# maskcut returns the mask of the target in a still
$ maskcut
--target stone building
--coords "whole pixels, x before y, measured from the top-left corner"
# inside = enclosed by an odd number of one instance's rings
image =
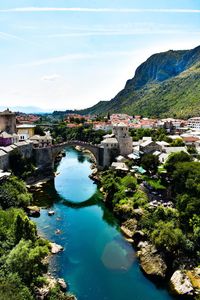
[[[120,123],[118,124],[113,126],[113,133],[115,136],[118,142],[120,155],[125,156],[130,155],[128,154],[132,153],[133,147],[132,142],[133,144],[132,136],[131,138],[129,134],[129,130],[128,126],[122,123]]]
[[[12,112],[8,109],[4,110],[6,111],[0,112],[0,130],[1,132],[4,131],[10,134],[16,133],[16,117],[15,113]]]
[[[17,132],[19,136],[19,140],[22,141],[27,141],[25,140],[32,138],[30,137],[34,136],[35,130],[36,125],[30,124],[19,124],[21,125],[17,125]]]
[[[101,143],[101,148],[104,148],[103,160],[103,166],[110,166],[111,162],[117,155],[128,156],[133,150],[132,139],[133,138],[129,136],[129,131],[128,126],[122,123],[115,125],[113,125],[112,133],[113,132],[111,135],[107,135]]]

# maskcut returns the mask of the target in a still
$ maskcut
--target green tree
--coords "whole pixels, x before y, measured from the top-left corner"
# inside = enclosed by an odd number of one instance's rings
[[[176,250],[179,248],[183,239],[183,233],[180,228],[175,227],[174,223],[171,221],[172,222],[167,222],[159,221],[156,225],[151,235],[152,240],[156,247],[163,250],[166,250],[170,252]]]
[[[45,133],[42,127],[38,125],[35,127],[35,135],[45,136]]]
[[[174,171],[176,166],[175,165],[180,162],[190,162],[191,160],[191,156],[185,152],[183,151],[180,152],[172,153],[169,157],[167,161],[166,162],[165,166],[167,170],[169,173]]]
[[[22,280],[25,284],[30,284],[33,280],[35,278],[41,274],[41,271],[43,267],[42,260],[48,253],[48,249],[47,246],[34,246],[34,245],[30,240],[26,241],[22,239],[9,253],[5,262],[5,265],[8,271],[13,273],[17,273]]]
[[[28,192],[24,182],[21,180],[15,177],[11,177],[6,181],[2,184],[0,186],[0,206],[4,209],[6,209],[13,206],[14,207],[25,207],[29,204],[32,197]]]
[[[20,278],[19,277],[16,273],[12,274],[13,273],[9,273],[6,277],[1,277],[0,282],[0,299],[3,300],[32,300],[34,299],[29,289],[22,283]]]
[[[141,164],[144,169],[151,172],[156,173],[159,165],[159,161],[158,157],[152,154],[144,154],[141,159]]]

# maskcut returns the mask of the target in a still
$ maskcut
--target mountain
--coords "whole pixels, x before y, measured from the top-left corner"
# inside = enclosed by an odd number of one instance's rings
[[[127,81],[124,89],[117,94],[111,101],[101,101],[92,107],[81,111],[82,114],[93,113],[104,114],[109,111],[110,113],[117,112],[123,112],[131,114],[137,114],[149,117],[167,117],[171,116],[185,118],[193,116],[200,116],[200,46],[190,50],[175,51],[171,50],[163,53],[154,54],[138,67],[133,78]]]
[[[51,111],[47,110],[45,110],[41,108],[32,106],[16,106],[10,107],[9,105],[9,109],[12,111],[16,112],[20,112],[28,114],[35,114],[33,113],[37,114],[41,114],[39,113],[43,114]],[[3,110],[7,109],[7,106],[0,106],[0,111],[5,111]]]

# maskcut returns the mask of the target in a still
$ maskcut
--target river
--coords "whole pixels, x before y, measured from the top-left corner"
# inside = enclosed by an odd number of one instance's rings
[[[111,212],[105,207],[101,200],[101,195],[96,186],[88,176],[91,173],[90,164],[86,154],[81,153],[71,148],[66,148],[66,155],[60,163],[57,169],[58,174],[53,181],[46,184],[42,190],[35,191],[34,196],[36,204],[47,206],[55,211],[55,216],[48,216],[47,209],[42,209],[40,217],[34,220],[37,224],[39,232],[47,238],[63,246],[65,251],[57,255],[53,256],[50,266],[50,272],[56,276],[62,277],[68,282],[70,291],[76,295],[79,300],[123,300],[127,299],[138,300],[170,300],[174,298],[168,294],[167,290],[157,286],[145,277],[141,271],[132,246],[126,241],[120,232],[118,223]],[[62,233],[56,234],[58,228]]]

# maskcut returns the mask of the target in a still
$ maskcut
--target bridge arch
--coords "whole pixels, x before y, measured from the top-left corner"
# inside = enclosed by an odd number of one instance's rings
[[[78,146],[82,147],[92,153],[96,161],[97,167],[100,168],[102,167],[102,162],[101,164],[102,158],[101,160],[103,148],[100,148],[99,145],[94,145],[86,142],[74,140],[70,140],[72,141],[67,141],[63,143],[51,146],[52,148],[52,153],[53,165],[58,154],[67,146]]]

